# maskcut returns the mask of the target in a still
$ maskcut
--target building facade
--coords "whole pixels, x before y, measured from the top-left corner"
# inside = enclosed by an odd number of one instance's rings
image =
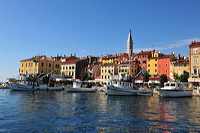
[[[189,64],[190,68],[189,67],[190,71],[190,73],[189,71],[190,76],[188,80],[188,81],[193,83],[194,85],[199,86],[200,80],[200,42],[193,41],[189,46],[189,56],[190,66]]]
[[[86,60],[81,59],[78,59],[74,60],[70,60],[63,62],[62,61],[61,68],[61,74],[64,75],[71,76],[74,78],[72,79],[76,79],[80,78],[81,71],[82,72],[84,72],[86,67],[87,67],[88,64]]]
[[[107,64],[105,64],[101,65],[101,77],[102,79],[109,80],[113,78],[112,76],[117,75],[118,75],[118,69],[117,64],[111,63]]]
[[[158,57],[158,74],[159,76],[163,75],[167,75],[165,76],[170,77],[170,62],[171,60],[170,55],[164,55],[160,57]]]
[[[52,71],[55,70],[57,74],[60,74],[60,68],[61,62],[55,60],[51,58],[44,56],[35,56],[33,57],[28,59],[22,60],[20,62],[20,71],[19,69],[20,75],[32,75],[43,74],[47,74]]]

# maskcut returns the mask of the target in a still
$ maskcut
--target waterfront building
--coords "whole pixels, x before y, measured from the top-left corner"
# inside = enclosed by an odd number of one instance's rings
[[[80,77],[81,72],[84,72],[86,67],[87,67],[88,64],[86,60],[82,59],[76,59],[74,60],[69,60],[61,63],[61,74],[63,75],[72,76],[74,80],[75,79],[79,79]]]
[[[189,72],[189,58],[181,58],[181,60],[178,56],[178,59],[173,61],[174,60],[171,61],[170,70],[170,78],[174,80],[174,74],[178,74],[179,76],[185,73],[184,72],[184,71]]]
[[[151,78],[152,77],[157,77],[158,75],[158,57],[162,55],[161,53],[156,52],[152,52],[152,53],[151,57],[148,58],[147,65],[147,71]]]
[[[158,76],[165,75],[168,77],[170,77],[170,63],[173,55],[163,55],[159,57],[158,58]]]
[[[106,64],[102,64],[101,67],[101,78],[105,80],[109,80],[113,78],[114,75],[118,75],[118,65],[114,63],[108,63]]]
[[[128,78],[130,77],[128,76],[134,77],[135,77],[135,76],[138,72],[138,66],[136,62],[124,62],[119,64],[118,65],[118,75],[125,76]]]
[[[54,70],[55,70],[57,74],[60,74],[60,66],[61,62],[51,58],[44,56],[35,56],[33,57],[28,59],[22,60],[20,62],[20,71],[19,69],[20,75],[24,75],[29,76],[41,74],[46,74]]]
[[[189,65],[190,69],[189,67],[190,71],[189,74],[190,76],[188,80],[190,82],[194,84],[192,85],[199,86],[200,80],[200,42],[193,41],[189,46],[189,59],[190,63]]]
[[[102,64],[106,64],[115,63],[117,60],[119,58],[115,55],[107,55],[103,57],[102,60]]]
[[[65,56],[67,55],[62,56],[58,54],[56,55],[58,56],[51,57],[52,59],[57,60],[63,62],[67,61],[68,60],[73,60],[78,59],[76,56],[76,54],[72,55],[71,53],[70,56]]]
[[[152,54],[155,53],[155,50],[149,51],[143,51],[143,50],[139,53],[134,55],[134,60],[136,60],[137,61],[139,70],[138,71],[142,70],[144,67],[147,71],[147,64],[148,58],[152,57]]]

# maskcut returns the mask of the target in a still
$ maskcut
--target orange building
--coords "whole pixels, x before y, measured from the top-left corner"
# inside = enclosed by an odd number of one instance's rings
[[[152,57],[152,53],[153,53],[156,51],[154,50],[150,51],[142,51],[134,56],[134,60],[137,60],[139,67],[139,71],[143,69],[141,68],[147,68],[147,64],[148,58]]]
[[[170,55],[164,55],[158,58],[158,75],[160,76],[164,74],[165,75],[168,77],[170,77],[170,58],[171,60]]]

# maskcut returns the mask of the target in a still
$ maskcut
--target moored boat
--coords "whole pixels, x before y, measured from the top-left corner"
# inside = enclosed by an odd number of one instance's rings
[[[73,86],[69,86],[65,87],[66,91],[69,92],[96,92],[97,91],[97,87],[90,85],[93,83],[87,82],[80,82],[74,81],[73,84]]]
[[[13,82],[8,83],[10,84],[10,88],[14,91],[31,91],[38,90],[38,86],[36,86],[29,84],[19,83]]]
[[[138,90],[134,89],[134,87],[133,83],[121,81],[112,81],[112,85],[104,85],[107,92],[107,95],[137,95],[137,91]]]
[[[188,89],[188,83],[182,82],[166,82],[168,83],[164,83],[164,87],[162,88],[160,88],[159,92],[158,90],[158,95],[161,97],[192,97],[192,93],[193,91],[192,89]]]
[[[153,90],[146,88],[138,88],[137,95],[140,96],[152,96],[153,94]]]
[[[11,82],[10,84],[10,88],[14,91],[31,91],[40,90],[44,91],[42,90],[49,91],[54,91],[58,90],[56,91],[63,90],[64,90],[64,87],[60,86],[54,87],[50,87],[46,85],[42,85],[36,86],[32,84],[28,84],[20,83]]]

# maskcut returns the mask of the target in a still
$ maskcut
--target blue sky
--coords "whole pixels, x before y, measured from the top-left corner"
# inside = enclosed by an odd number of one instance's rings
[[[138,52],[142,50],[148,50],[155,49],[163,53],[168,54],[174,52],[183,56],[188,56],[189,51],[188,46],[192,40],[200,41],[200,12],[199,10],[200,0],[117,0],[0,0],[0,51],[1,57],[0,74],[0,81],[4,81],[10,77],[16,77],[19,73],[19,64],[20,60],[30,58],[35,55],[41,55],[54,56],[58,54],[66,55],[75,54],[79,57],[83,57],[88,55],[99,56],[107,54],[111,54],[124,53],[126,50],[126,43],[129,30],[131,30],[134,43],[134,52]]]

